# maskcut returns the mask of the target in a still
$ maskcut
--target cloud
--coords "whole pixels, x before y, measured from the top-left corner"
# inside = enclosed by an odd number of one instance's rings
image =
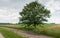
[[[59,20],[60,22],[60,3],[59,5],[60,1],[58,0],[59,1],[55,0],[51,3],[50,4],[49,8],[50,8],[52,12],[51,13],[52,16],[51,17],[55,24],[56,23],[60,23]],[[49,5],[49,4],[48,3],[48,5]]]
[[[5,22],[10,23],[17,23],[18,22],[19,12],[18,14],[17,10],[13,9],[0,9],[0,23],[3,22],[7,23]]]
[[[19,21],[18,17],[19,19],[19,12],[22,11],[23,8],[26,4],[27,3],[31,2],[33,0],[27,1],[29,0],[0,0],[0,23],[5,23],[3,22],[8,23],[18,23]]]
[[[60,0],[40,0],[38,1],[45,5],[45,7],[49,9],[51,12],[50,16],[51,14],[51,16],[48,20],[48,22],[55,23],[60,23],[59,20],[60,22]]]
[[[19,19],[19,11],[20,13],[26,4],[27,3],[29,3],[34,1],[36,0],[0,0],[0,24],[1,22],[10,23],[18,23],[19,21],[18,17]],[[48,20],[48,22],[59,23],[60,23],[59,20],[60,22],[60,16],[59,18],[60,14],[60,3],[59,5],[60,1],[60,0],[40,0],[37,2],[44,4],[46,8],[48,8],[51,12],[51,16]]]

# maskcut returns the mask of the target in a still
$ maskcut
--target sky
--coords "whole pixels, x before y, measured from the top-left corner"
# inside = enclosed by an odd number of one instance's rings
[[[34,0],[0,0],[0,23],[18,23],[19,21],[19,16],[20,18],[19,12],[21,12],[25,5],[31,2],[36,1]],[[38,0],[38,2],[44,5],[45,5],[45,7],[51,11],[51,15],[50,13],[51,17],[49,18],[48,19],[48,23],[54,23],[59,24],[60,22],[60,16],[59,18],[60,14],[60,0]]]

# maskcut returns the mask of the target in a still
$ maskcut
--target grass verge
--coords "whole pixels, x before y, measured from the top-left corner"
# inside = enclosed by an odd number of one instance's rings
[[[50,36],[57,38],[60,38],[60,24],[46,24],[39,26],[41,25],[36,26],[36,28],[35,28],[32,26],[31,26],[24,28],[25,24],[19,26],[22,26],[20,27],[15,27],[20,25],[13,25],[15,26],[12,25],[7,28],[11,28],[18,29],[20,30],[27,31],[39,34],[42,34]]]
[[[54,25],[50,24],[52,25],[47,24],[40,26],[40,25],[35,28],[34,28],[30,26],[26,28],[22,27],[24,28],[20,28],[21,30],[33,32],[39,34],[41,34],[51,36],[55,38],[60,38],[60,25]]]
[[[18,35],[15,33],[9,30],[3,29],[5,28],[0,28],[0,31],[5,38],[24,38],[22,36]]]

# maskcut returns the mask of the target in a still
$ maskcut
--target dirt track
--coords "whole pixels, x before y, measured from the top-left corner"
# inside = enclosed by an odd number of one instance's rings
[[[19,35],[23,36],[27,38],[54,38],[49,36],[43,35],[39,35],[29,32],[25,32],[20,30],[8,28],[4,28],[10,30],[18,34]]]
[[[0,38],[4,38],[2,34],[0,32]]]

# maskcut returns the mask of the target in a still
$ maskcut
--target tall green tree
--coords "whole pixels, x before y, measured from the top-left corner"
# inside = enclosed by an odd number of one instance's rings
[[[23,9],[21,13],[20,11],[20,15],[23,17],[19,19],[22,21],[22,22],[28,24],[26,25],[31,25],[32,24],[34,26],[38,25],[36,24],[41,24],[46,21],[47,21],[47,19],[45,19],[50,17],[50,11],[44,7],[45,6],[41,4],[36,1],[35,1],[33,2],[32,2],[28,4],[27,3],[25,7],[24,5],[24,9]]]

